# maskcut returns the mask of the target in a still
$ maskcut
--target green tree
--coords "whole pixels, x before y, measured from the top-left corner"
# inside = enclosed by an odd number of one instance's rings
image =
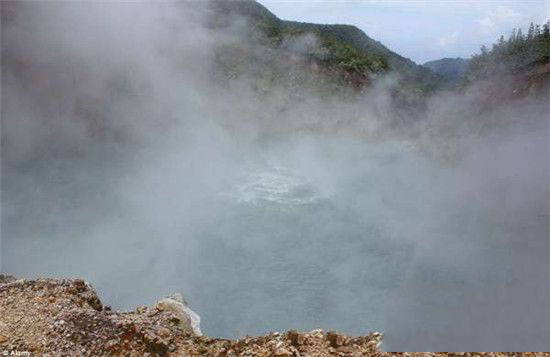
[[[550,21],[545,24],[544,23],[543,30],[543,37],[546,38],[550,37]]]
[[[536,26],[535,24],[534,36],[536,37],[540,36],[541,32],[540,26],[538,23]]]
[[[534,37],[535,27],[534,29],[534,24],[535,23],[531,22],[529,27],[527,36],[527,40],[532,40]]]
[[[518,41],[522,41],[524,39],[523,35],[522,30],[521,28],[518,28],[516,36],[516,40]]]
[[[487,56],[489,52],[486,46],[484,45],[482,45],[481,49],[480,47],[481,55],[483,56]]]
[[[531,23],[528,30],[527,36],[523,35],[521,28],[513,29],[507,42],[502,35],[496,44],[493,44],[492,49],[488,50],[486,46],[482,46],[479,54],[473,56],[469,64],[466,78],[473,79],[486,77],[514,72],[519,73],[524,73],[539,64],[545,64],[550,62],[550,21],[542,26],[542,33],[541,26]]]

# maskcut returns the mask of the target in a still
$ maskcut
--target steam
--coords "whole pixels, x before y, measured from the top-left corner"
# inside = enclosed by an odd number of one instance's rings
[[[212,25],[209,7],[201,3],[2,3],[2,223],[1,270],[19,276],[85,277],[97,287],[104,301],[122,309],[148,303],[179,290],[201,315],[206,335],[233,336],[287,329],[333,328],[357,335],[371,329],[385,329],[388,350],[547,350],[550,318],[549,208],[550,190],[548,101],[528,99],[493,108],[479,99],[487,90],[480,84],[463,93],[442,93],[432,98],[422,117],[405,117],[391,106],[390,91],[396,80],[389,75],[362,94],[327,96],[304,87],[290,88],[277,82],[261,87],[262,64],[285,69],[287,76],[303,83],[313,79],[299,57],[292,66],[250,34],[245,19],[235,18],[221,28]],[[219,70],[215,57],[235,49],[259,62],[248,63],[235,79],[227,80]],[[298,54],[321,50],[312,35],[283,42],[283,47]]]

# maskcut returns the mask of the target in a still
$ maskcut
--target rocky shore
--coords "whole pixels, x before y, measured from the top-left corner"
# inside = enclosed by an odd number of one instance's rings
[[[116,312],[103,305],[90,284],[81,279],[48,279],[26,280],[0,274],[0,355],[27,356],[33,355],[124,356],[325,356],[383,356],[398,355],[413,356],[420,355],[425,356],[448,355],[444,353],[397,353],[383,352],[379,348],[383,334],[374,332],[358,337],[350,337],[343,334],[318,330],[307,332],[289,331],[285,333],[273,332],[265,336],[251,337],[235,340],[212,338],[201,335],[199,316],[190,309],[181,295],[175,294],[161,300],[151,307],[142,306],[131,312]],[[515,355],[521,354],[490,353],[463,353],[462,356],[484,355],[488,356]],[[550,356],[550,353],[529,353],[523,355]]]

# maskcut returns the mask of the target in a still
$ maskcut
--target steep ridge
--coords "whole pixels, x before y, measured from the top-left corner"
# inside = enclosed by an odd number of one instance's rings
[[[393,72],[398,74],[402,87],[424,92],[431,92],[437,88],[442,78],[426,67],[418,65],[411,60],[392,51],[378,41],[371,38],[358,28],[351,25],[330,25],[287,21],[280,19],[261,4],[253,0],[243,1],[211,1],[212,8],[222,17],[229,15],[242,16],[248,20],[252,33],[256,35],[260,33],[267,38],[268,45],[274,48],[280,48],[290,38],[294,38],[311,34],[317,37],[322,51],[305,53],[311,59],[337,69],[344,71],[350,77],[361,75],[365,80],[361,83],[353,82],[356,87],[360,87],[368,82],[367,78],[375,77],[381,73]]]

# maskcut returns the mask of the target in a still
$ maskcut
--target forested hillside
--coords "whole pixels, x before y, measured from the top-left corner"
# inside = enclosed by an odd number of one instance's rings
[[[527,35],[523,34],[522,29],[514,29],[507,40],[502,35],[497,43],[489,50],[486,46],[482,47],[480,53],[473,56],[469,64],[467,72],[467,77],[468,81],[487,78],[501,74],[524,74],[538,67],[548,65],[550,60],[550,21],[542,26],[531,23],[528,30]]]
[[[311,46],[302,50],[300,54],[326,68],[337,69],[343,71],[344,75],[353,86],[359,88],[380,74],[392,71],[398,74],[399,85],[396,89],[403,97],[407,96],[420,97],[436,89],[442,79],[429,69],[419,65],[408,59],[390,50],[379,42],[372,39],[355,26],[347,25],[325,25],[281,20],[262,5],[255,1],[212,1],[213,8],[225,18],[229,14],[244,16],[249,22],[251,35],[263,39],[270,48],[288,49],[288,42],[303,36],[314,35],[318,41],[317,46]]]
[[[437,60],[429,61],[423,64],[423,66],[428,68],[445,78],[449,80],[454,81],[459,80],[464,74],[467,68],[470,59],[466,59],[459,57],[456,58],[444,58]]]

